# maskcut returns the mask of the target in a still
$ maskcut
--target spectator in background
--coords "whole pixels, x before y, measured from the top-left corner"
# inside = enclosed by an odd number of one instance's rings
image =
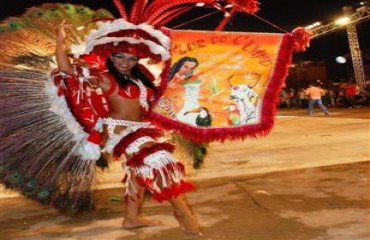
[[[335,102],[335,97],[336,99],[335,93],[333,89],[329,89],[328,91],[330,106],[334,106],[336,105]]]
[[[329,115],[329,112],[322,102],[322,97],[325,93],[324,90],[316,86],[316,84],[312,83],[311,83],[307,89],[305,91],[306,95],[309,97],[308,108],[308,113],[311,117],[313,114],[314,105],[317,104],[319,108],[323,111],[325,115]]]
[[[345,83],[341,85],[342,89],[343,87],[345,91],[345,106],[349,108],[350,108],[354,107],[355,103],[355,96],[359,94],[359,87],[357,84],[351,83]]]
[[[367,92],[361,91],[359,94],[354,97],[354,106],[357,108],[362,108],[360,107],[368,106],[369,104],[370,100],[369,96],[365,93]]]
[[[343,108],[347,106],[346,98],[345,89],[341,88],[340,88],[337,95],[336,100],[336,106],[339,108]]]
[[[299,106],[302,108],[307,108],[308,106],[308,99],[304,88],[301,88],[298,93],[299,97]]]

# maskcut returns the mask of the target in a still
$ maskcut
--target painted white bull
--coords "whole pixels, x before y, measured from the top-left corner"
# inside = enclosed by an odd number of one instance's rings
[[[251,86],[247,84],[241,84],[233,85],[230,83],[230,79],[234,76],[232,74],[227,80],[228,85],[231,92],[230,95],[230,99],[232,99],[235,103],[236,104],[240,114],[240,118],[239,125],[254,122],[256,121],[258,116],[257,112],[257,108],[254,103],[259,97],[259,95],[252,89],[257,85],[258,81],[252,86]]]

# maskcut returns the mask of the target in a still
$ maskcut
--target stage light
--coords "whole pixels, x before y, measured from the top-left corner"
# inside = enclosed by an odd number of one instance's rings
[[[335,22],[336,25],[345,25],[349,23],[351,19],[348,17],[344,17],[337,19]]]
[[[338,56],[337,58],[336,56],[336,62],[340,64],[345,64],[347,60],[346,59],[346,58],[342,56]]]

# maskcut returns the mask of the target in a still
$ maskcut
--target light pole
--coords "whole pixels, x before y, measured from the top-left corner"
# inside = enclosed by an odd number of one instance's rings
[[[312,39],[316,38],[325,34],[330,33],[339,29],[346,26],[347,33],[351,55],[355,79],[358,86],[360,90],[364,89],[366,85],[362,59],[361,52],[358,41],[356,26],[357,23],[368,20],[370,19],[370,7],[363,3],[364,5],[356,9],[355,13],[351,7],[344,7],[343,10],[346,16],[335,21],[329,24],[323,25],[318,22],[305,28],[312,32]]]
[[[346,25],[347,35],[349,43],[352,60],[353,67],[354,71],[354,75],[356,82],[359,87],[360,91],[363,91],[366,85],[365,81],[365,77],[362,58],[361,52],[358,40],[357,33],[356,25],[352,23],[350,23]],[[352,7],[343,7],[343,11],[344,13],[349,15],[353,13],[353,11]]]

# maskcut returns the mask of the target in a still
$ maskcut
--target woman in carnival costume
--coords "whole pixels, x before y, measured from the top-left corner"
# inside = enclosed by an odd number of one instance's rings
[[[140,208],[143,202],[145,190],[149,190],[152,194],[154,200],[161,201],[169,201],[173,207],[174,215],[186,233],[200,234],[198,223],[184,199],[183,194],[193,189],[193,185],[184,180],[184,166],[172,156],[173,146],[169,143],[159,141],[162,134],[161,130],[149,122],[145,120],[145,114],[149,111],[156,94],[157,90],[153,82],[153,77],[147,69],[138,63],[141,57],[149,57],[154,54],[150,52],[150,47],[155,48],[156,42],[148,43],[149,53],[141,52],[145,47],[135,46],[141,32],[137,31],[121,37],[123,42],[118,44],[115,38],[115,46],[111,48],[104,46],[112,44],[109,36],[103,36],[103,45],[94,39],[86,44],[92,46],[92,51],[97,49],[107,55],[106,62],[107,70],[99,73],[90,73],[82,77],[87,78],[90,84],[102,90],[102,94],[107,101],[108,109],[106,116],[102,119],[103,127],[102,151],[112,155],[116,158],[126,157],[124,182],[126,187],[125,197],[126,203],[125,208],[125,218],[122,224],[123,228],[128,229],[157,225],[161,222],[143,218],[140,214]],[[63,74],[66,82],[78,79],[83,71],[79,71],[80,66],[71,64],[64,48],[64,43],[67,25],[62,21],[57,31],[57,48],[56,52],[58,67]],[[119,19],[119,23],[112,22],[97,30],[103,32],[126,23]],[[151,34],[165,35],[158,31],[151,29]],[[167,54],[165,49],[163,55]],[[158,48],[162,49],[158,43]],[[110,33],[114,34],[115,30]]]

